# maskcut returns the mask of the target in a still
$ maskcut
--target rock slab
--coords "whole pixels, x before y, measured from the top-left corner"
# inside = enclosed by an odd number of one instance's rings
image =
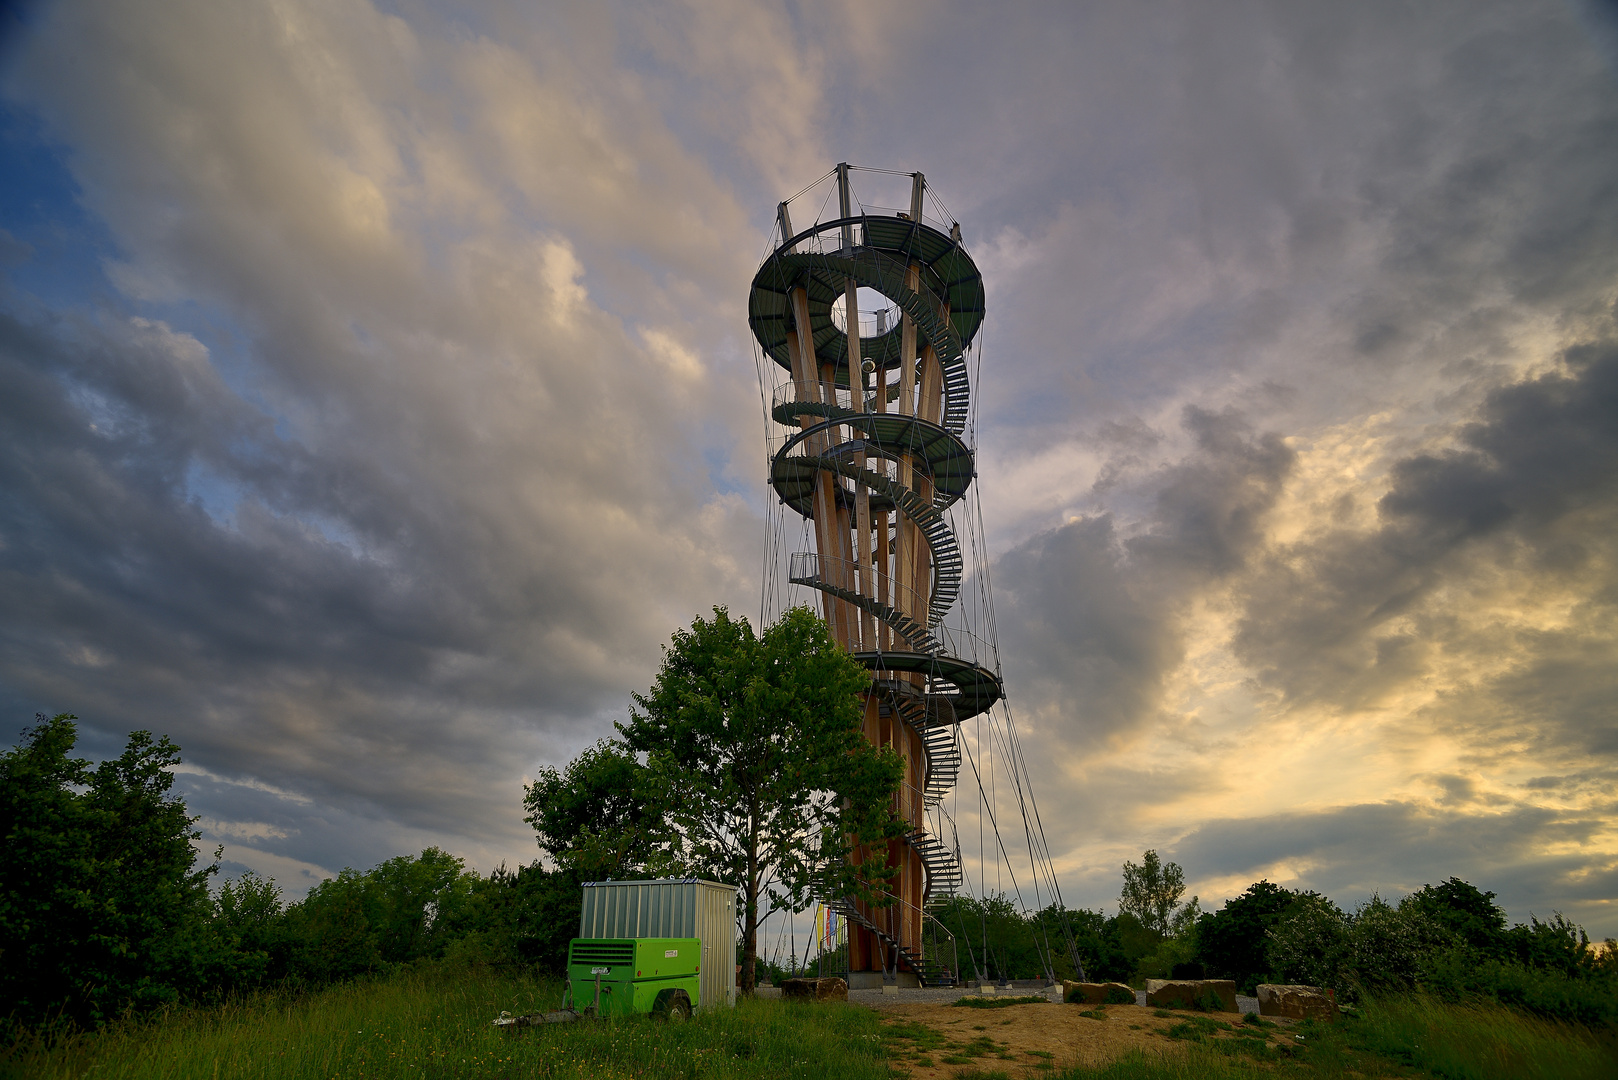
[[[1230,980],[1163,980],[1149,979],[1146,985],[1148,1005],[1159,1008],[1197,1009],[1206,1007],[1212,1011],[1238,1012],[1235,983]]]
[[[1319,1019],[1329,1022],[1335,1019],[1337,1012],[1334,990],[1311,986],[1292,984],[1260,984],[1256,990],[1260,1015],[1299,1019]]]
[[[847,984],[842,978],[828,977],[826,978],[796,978],[784,980],[780,986],[783,999],[803,1001],[848,1000],[848,991]]]
[[[1134,990],[1124,984],[1115,982],[1101,983],[1078,982],[1064,980],[1062,984],[1064,1002],[1094,1006],[1106,1004],[1110,992],[1117,1003],[1133,1004],[1136,999]]]

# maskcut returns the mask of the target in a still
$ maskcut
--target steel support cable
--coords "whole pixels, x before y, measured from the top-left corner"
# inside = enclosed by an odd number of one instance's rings
[[[1027,909],[1015,872],[1011,865],[1011,858],[1005,845],[992,809],[988,804],[987,793],[984,788],[982,777],[971,749],[963,744],[966,760],[972,769],[992,831],[996,840],[996,847],[1003,859],[1006,870],[1011,879],[1013,888],[1026,911]],[[982,849],[980,820],[980,859]],[[991,773],[990,784],[992,789],[994,781]],[[997,875],[999,870],[999,863],[997,859]]]
[[[766,504],[766,513],[767,535],[762,568],[763,580],[761,592],[760,629],[766,624],[770,597],[774,583],[773,567],[771,563],[772,552],[768,529],[773,520],[773,508]],[[770,409],[764,386],[764,370],[762,364],[762,348],[755,338],[753,352],[756,375],[759,381],[762,420],[767,446],[769,438]]]
[[[1022,810],[1025,827],[1025,843],[1028,847],[1030,856],[1031,882],[1035,898],[1035,907],[1030,909],[1011,864],[1011,857],[1004,845],[1004,839],[996,820],[993,821],[995,835],[1008,873],[1012,878],[1013,889],[1023,910],[1034,915],[1037,925],[1042,928],[1039,877],[1033,839],[1028,827],[1026,811]],[[999,734],[990,717],[990,741],[985,749],[986,757],[985,769],[989,774],[993,805],[998,806],[993,751]],[[1023,806],[1022,784],[1015,757],[1008,764],[1006,747],[1002,744],[999,756],[1017,795],[1019,808]],[[1037,931],[1033,941],[1042,963],[1054,977],[1053,969],[1046,950],[1041,948]],[[997,860],[997,876],[1000,864]]]
[[[1033,811],[1035,829],[1029,835],[1031,845],[1036,834],[1038,839],[1040,854],[1056,905],[1061,918],[1062,930],[1077,972],[1082,976],[1083,966],[1078,956],[1076,940],[1073,935],[1054,869],[1054,861],[1050,855],[1048,843],[1030,781],[1028,789],[1028,802]],[[1018,760],[1022,762],[1022,770],[1026,774],[1026,761],[1021,749],[1020,737],[1008,703],[1001,701],[1007,725]]]
[[[1020,815],[1024,822],[1025,841],[1028,847],[1037,902],[1039,898],[1038,868],[1034,862],[1039,856],[1033,824],[1029,819],[1027,803],[1024,798],[1024,784],[1023,779],[1026,774],[1026,763],[1021,754],[1020,747],[1014,744],[1009,734],[1001,733],[999,737],[1002,759],[1010,759],[1007,768],[1016,794]]]
[[[826,181],[835,177],[837,171],[835,167],[814,181],[804,187],[784,201],[789,204]],[[827,200],[830,197],[828,192]]]
[[[1039,832],[1040,851],[1045,862],[1045,872],[1050,880],[1050,889],[1061,916],[1061,932],[1068,943],[1068,949],[1079,977],[1084,976],[1084,964],[1079,958],[1078,942],[1073,935],[1073,927],[1068,919],[1068,906],[1061,896],[1061,884],[1057,880],[1057,866],[1050,854],[1050,843],[1045,835],[1045,825],[1039,815],[1039,803],[1030,784],[1029,789],[1029,803],[1034,809],[1034,822]],[[1006,706],[1006,721],[1013,723],[1010,706]],[[1019,753],[1021,753],[1021,740],[1019,740]]]
[[[962,931],[962,938],[967,942],[969,954],[972,958],[974,972],[981,982],[986,969],[979,966],[976,960],[975,954],[970,945],[970,936],[964,921],[964,911],[957,905],[957,912],[958,922]],[[961,860],[963,867],[963,880],[968,894],[972,893],[969,873],[966,869],[966,862],[963,856]],[[959,813],[959,787],[954,795],[956,812]],[[978,815],[980,823],[980,876],[982,871],[981,856],[981,815]],[[960,848],[958,830],[954,834],[958,853]],[[952,829],[954,824],[952,817]]]
[[[1026,763],[1022,758],[1020,748],[1009,747],[1011,751],[1008,755],[1009,738],[1002,737],[1006,744],[1001,747],[1002,759],[1009,757],[1008,771],[1012,779],[1020,813],[1024,823],[1025,841],[1029,853],[1032,884],[1035,894],[1036,913],[1043,910],[1040,892],[1040,873],[1038,863],[1040,852],[1036,842],[1032,824],[1029,819],[1027,805],[1024,799],[1024,778],[1026,774]],[[1042,930],[1044,920],[1036,914]],[[1047,948],[1049,943],[1047,934]]]

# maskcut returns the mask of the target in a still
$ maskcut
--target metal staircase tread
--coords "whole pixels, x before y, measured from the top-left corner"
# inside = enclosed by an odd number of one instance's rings
[[[888,297],[912,320],[923,337],[932,344],[944,374],[946,429],[957,435],[963,430],[969,382],[964,355],[964,346],[952,322],[944,313],[942,300],[929,290],[926,298],[903,283],[908,267],[872,249],[867,249],[863,258],[841,255],[798,253],[777,255],[777,259],[789,266],[800,266],[806,269],[822,268],[849,278]],[[950,408],[958,400],[962,403],[959,408]]]

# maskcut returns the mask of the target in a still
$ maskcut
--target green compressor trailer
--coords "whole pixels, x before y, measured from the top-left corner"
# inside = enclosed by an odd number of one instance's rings
[[[689,1018],[699,995],[702,950],[700,938],[576,938],[570,943],[568,963],[568,999],[563,1006],[577,1013],[601,1016],[647,1014],[681,1020]]]

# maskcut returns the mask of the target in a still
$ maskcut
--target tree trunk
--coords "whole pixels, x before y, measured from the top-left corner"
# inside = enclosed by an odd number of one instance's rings
[[[753,813],[748,840],[747,867],[744,886],[745,898],[744,902],[743,953],[740,991],[743,996],[751,996],[755,993],[756,980],[755,973],[757,946],[759,874],[758,860],[757,814]]]

